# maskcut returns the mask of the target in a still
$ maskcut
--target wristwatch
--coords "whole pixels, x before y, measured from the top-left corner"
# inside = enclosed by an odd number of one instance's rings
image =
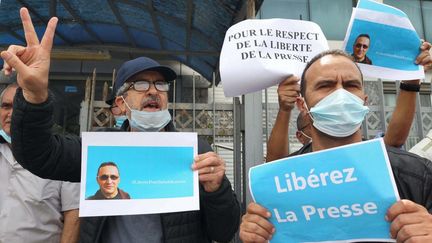
[[[402,82],[400,82],[400,89],[403,90],[413,92],[419,92],[420,90],[420,84],[414,84]]]

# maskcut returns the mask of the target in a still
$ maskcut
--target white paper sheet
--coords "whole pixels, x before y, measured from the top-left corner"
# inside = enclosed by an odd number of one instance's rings
[[[229,28],[226,34],[220,57],[220,68],[221,80],[226,97],[232,97],[261,90],[279,83],[292,74],[300,77],[306,64],[312,57],[321,52],[328,49],[328,43],[322,31],[318,25],[312,22],[306,21],[283,19],[267,19],[265,20],[245,20]]]
[[[82,165],[80,207],[80,217],[93,216],[120,215],[147,214],[199,210],[198,172],[191,169],[193,159],[197,154],[197,133],[171,133],[157,132],[153,133],[135,132],[87,132],[82,134]],[[113,160],[118,166],[120,181],[117,187],[129,194],[132,199],[96,200],[88,200],[101,187],[97,178],[100,163]]]

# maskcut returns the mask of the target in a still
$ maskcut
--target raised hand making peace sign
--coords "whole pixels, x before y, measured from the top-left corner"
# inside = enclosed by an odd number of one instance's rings
[[[50,56],[56,27],[58,20],[56,17],[50,18],[44,35],[40,43],[28,11],[26,8],[20,8],[20,15],[22,22],[27,46],[12,45],[5,51],[1,51],[1,56],[4,61],[4,71],[6,75],[9,75],[14,68],[17,72],[17,80],[19,85],[23,90],[24,97],[28,102],[36,104],[44,102],[48,96],[48,82],[50,63]]]

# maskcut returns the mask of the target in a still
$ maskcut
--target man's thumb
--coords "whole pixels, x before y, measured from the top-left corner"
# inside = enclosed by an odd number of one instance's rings
[[[5,62],[19,73],[24,73],[27,68],[27,66],[14,54],[8,51],[2,51],[1,53],[1,57]]]

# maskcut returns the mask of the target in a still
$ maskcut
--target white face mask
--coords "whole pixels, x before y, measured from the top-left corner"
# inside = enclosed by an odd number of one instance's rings
[[[324,98],[308,111],[313,121],[313,126],[320,131],[334,137],[347,137],[355,133],[360,127],[362,122],[369,111],[368,107],[364,105],[364,101],[355,95],[342,88],[333,92]]]
[[[147,132],[157,132],[163,129],[171,120],[171,116],[168,109],[157,111],[156,112],[140,111],[135,109],[131,109],[130,107],[122,96],[122,98],[126,105],[129,109],[131,111],[130,126],[135,129],[140,131]]]

